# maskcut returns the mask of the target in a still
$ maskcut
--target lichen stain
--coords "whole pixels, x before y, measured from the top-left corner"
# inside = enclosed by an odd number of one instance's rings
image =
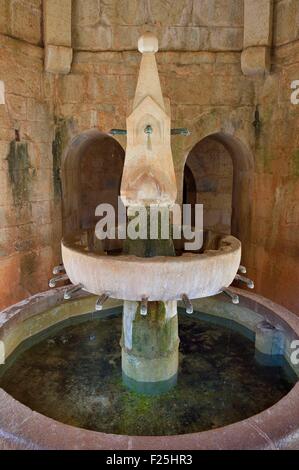
[[[68,124],[66,120],[61,118],[55,118],[55,134],[54,139],[52,142],[53,169],[53,180],[54,194],[55,198],[61,198],[62,194],[62,189],[61,176],[60,174],[61,170],[62,156],[66,145],[68,141]]]
[[[21,271],[22,275],[26,276],[31,275],[35,272],[38,264],[38,258],[37,253],[33,252],[27,254],[22,257],[21,262]]]
[[[28,142],[18,142],[14,139],[10,144],[9,152],[7,157],[10,182],[12,186],[12,192],[15,205],[22,206],[24,201],[28,200],[31,182],[34,178],[36,173],[30,162],[30,159],[28,151]]]
[[[25,254],[21,257],[20,266],[20,283],[25,290],[31,289],[34,284],[34,278],[37,274],[38,269],[39,265],[39,258],[37,252],[30,252]]]
[[[292,175],[296,177],[297,179],[299,176],[299,149],[297,149],[293,152],[292,157]]]

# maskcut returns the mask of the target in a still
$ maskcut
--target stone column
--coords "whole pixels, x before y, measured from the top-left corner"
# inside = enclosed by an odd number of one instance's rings
[[[272,40],[273,20],[273,0],[244,0],[244,49],[241,58],[241,64],[244,75],[252,76],[253,75],[263,75],[270,71],[271,62],[270,59]]]
[[[178,331],[177,302],[148,302],[148,312],[146,316],[140,315],[140,302],[129,302],[125,301],[123,313],[123,332],[121,341],[122,351],[122,364],[123,382],[130,389],[139,393],[148,394],[157,394],[166,392],[175,385],[177,380],[178,360],[178,348],[179,344]]]
[[[123,381],[128,388],[139,393],[148,394],[159,394],[167,391],[176,384],[178,365],[178,349],[179,343],[178,330],[177,301],[160,302],[147,302],[147,315],[142,315],[140,302],[125,301],[123,313],[123,329],[121,342],[122,352],[122,363]],[[149,236],[150,220],[150,213],[148,208],[147,217],[148,238],[135,240],[127,239],[124,245],[125,254],[133,255],[144,258],[158,256],[175,256],[175,252],[171,232],[167,240],[162,239],[160,222],[158,226],[158,239],[152,241]],[[169,218],[169,209],[163,208],[167,213]],[[128,221],[131,221],[130,208]]]
[[[45,71],[48,72],[58,74],[66,74],[70,73],[73,54],[72,46],[71,31],[72,0],[44,0],[43,7],[44,31],[45,57]]]

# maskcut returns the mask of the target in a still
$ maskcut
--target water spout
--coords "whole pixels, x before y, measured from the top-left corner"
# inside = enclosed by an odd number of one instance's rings
[[[243,274],[246,274],[247,272],[247,270],[245,266],[241,265],[240,264],[238,271]]]
[[[186,313],[189,314],[193,314],[193,306],[190,300],[186,294],[183,294],[181,298],[183,302],[186,309]]]
[[[254,282],[250,279],[241,275],[237,274],[235,277],[235,281],[236,280],[240,282],[242,282],[246,284],[248,288],[253,289],[254,289]]]
[[[69,280],[69,278],[67,274],[64,274],[56,276],[49,281],[49,287],[51,288],[55,288],[57,283],[60,282]]]
[[[98,299],[95,306],[95,310],[97,311],[101,311],[103,308],[104,303],[108,300],[109,296],[107,293],[103,293]]]
[[[113,136],[114,135],[127,135],[127,130],[123,129],[111,129],[108,134]]]
[[[61,264],[59,265],[54,267],[53,270],[53,274],[55,275],[59,275],[57,274],[61,273],[65,272],[65,269],[63,264]]]
[[[78,284],[78,285],[73,286],[66,290],[65,289],[64,296],[64,300],[70,300],[74,294],[81,290],[83,288],[82,284]]]
[[[239,296],[231,291],[229,288],[225,288],[221,291],[225,294],[230,298],[233,304],[239,304]]]
[[[147,125],[145,129],[144,130],[144,131],[147,136],[147,149],[148,151],[152,151],[151,136],[153,132],[153,130],[151,126],[149,125]]]
[[[148,299],[145,297],[143,297],[141,303],[140,310],[140,314],[144,316],[146,316],[148,312]]]
[[[191,132],[186,128],[175,128],[171,129],[171,135],[178,135],[187,136],[191,135]]]

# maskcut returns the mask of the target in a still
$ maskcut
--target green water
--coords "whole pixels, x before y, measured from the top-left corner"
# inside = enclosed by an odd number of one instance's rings
[[[1,370],[0,386],[22,403],[39,412],[64,423],[87,429],[109,433],[136,435],[166,435],[196,432],[219,427],[244,419],[261,411],[277,402],[293,387],[293,382],[283,368],[259,366],[254,357],[254,344],[238,332],[202,320],[198,314],[191,316],[179,315],[180,363],[177,386],[167,394],[151,397],[138,395],[127,390],[122,384],[121,371],[121,352],[119,344],[121,333],[121,315],[114,313],[102,318],[79,319],[68,325],[61,325],[60,329],[50,330],[37,340],[36,344],[29,343],[15,354]]]

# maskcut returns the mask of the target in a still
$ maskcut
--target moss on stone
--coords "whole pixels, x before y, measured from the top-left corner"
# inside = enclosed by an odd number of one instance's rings
[[[267,152],[262,152],[261,154],[263,165],[263,167],[264,171],[269,172],[271,172],[271,169],[273,158],[274,160],[273,155]]]
[[[60,118],[55,118],[55,136],[52,145],[53,167],[53,176],[54,196],[57,198],[61,198],[62,192],[61,175],[60,177],[62,159],[63,153],[68,141],[68,124],[67,120]]]
[[[140,314],[140,304],[132,308],[137,308],[136,314],[132,326],[132,348],[129,352],[124,346],[123,338],[121,341],[124,355],[128,354],[130,357],[130,361],[126,361],[127,365],[123,367],[123,372],[129,377],[139,382],[148,382],[145,378],[152,375],[153,370],[148,370],[152,360],[156,360],[155,371],[158,383],[163,376],[169,378],[169,368],[173,372],[174,364],[177,365],[178,343],[179,345],[178,332],[178,320],[177,315],[171,318],[166,318],[166,306],[164,302],[156,302],[148,302],[148,312],[145,317]],[[154,240],[150,240],[150,212],[148,208],[147,217],[147,240],[140,239],[134,240],[127,238],[123,252],[141,257],[168,256],[175,256],[175,251],[170,227],[169,239],[162,239],[161,226],[161,214],[159,215],[158,224],[158,239]],[[135,365],[138,357],[138,372]],[[126,366],[130,369],[130,373],[126,370]]]
[[[292,175],[296,177],[299,177],[299,149],[297,149],[293,152],[292,157],[292,161],[291,159],[292,165]]]
[[[145,317],[140,314],[140,306],[138,306],[137,314],[133,323],[133,336],[132,340],[134,356],[139,356],[149,359],[166,356],[171,353],[177,348],[178,342],[178,320],[177,315],[168,320],[166,317],[166,310],[164,302],[148,302],[148,313]]]
[[[35,175],[35,169],[31,166],[30,159],[28,151],[28,142],[18,142],[14,139],[10,144],[8,156],[7,155],[9,177],[12,188],[13,197],[15,205],[22,205],[24,201],[28,200],[31,182]]]
[[[30,253],[29,253],[22,257],[21,262],[21,274],[25,276],[27,276],[33,274],[37,268],[38,260],[37,254],[34,252]]]

